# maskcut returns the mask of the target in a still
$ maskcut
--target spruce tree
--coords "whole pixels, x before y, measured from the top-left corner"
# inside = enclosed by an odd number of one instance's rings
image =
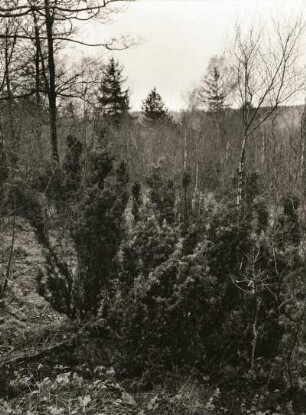
[[[156,121],[169,118],[168,110],[165,105],[160,95],[156,90],[156,88],[153,88],[152,90],[144,101],[143,100],[142,111],[143,115],[147,118],[145,119],[151,121]]]
[[[117,117],[129,111],[129,91],[123,89],[123,84],[125,80],[122,76],[123,68],[119,66],[119,62],[112,57],[107,65],[104,67],[102,79],[98,94],[98,99],[103,114],[108,116]]]
[[[213,113],[220,113],[225,107],[225,101],[227,96],[227,92],[225,84],[224,77],[226,71],[223,60],[219,58],[214,57],[211,61],[208,67],[207,72],[203,80],[203,84],[198,91],[198,98],[201,103],[203,103],[208,110]]]

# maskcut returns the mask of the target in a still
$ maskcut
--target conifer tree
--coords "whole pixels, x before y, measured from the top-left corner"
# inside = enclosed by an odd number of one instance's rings
[[[156,90],[154,87],[147,97],[143,102],[142,108],[142,112],[146,119],[150,121],[157,121],[161,119],[165,119],[169,118],[168,110],[165,105],[160,95]]]
[[[123,89],[123,83],[127,80],[123,78],[122,75],[123,68],[119,66],[119,62],[112,57],[107,65],[103,69],[102,79],[98,94],[98,100],[103,114],[108,116],[117,117],[129,111],[129,91]]]
[[[211,61],[208,67],[207,72],[203,80],[203,83],[198,92],[198,100],[206,106],[210,112],[215,113],[220,113],[220,111],[224,109],[226,100],[227,94],[224,78],[225,69],[223,60],[214,56]]]

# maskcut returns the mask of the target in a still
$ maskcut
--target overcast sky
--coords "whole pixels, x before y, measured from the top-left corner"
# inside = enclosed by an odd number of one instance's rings
[[[236,21],[247,23],[260,20],[267,31],[273,20],[293,16],[298,13],[305,14],[306,0],[139,0],[125,6],[125,10],[116,16],[111,24],[93,24],[83,29],[87,40],[98,42],[121,35],[128,35],[142,38],[141,42],[137,47],[124,51],[113,53],[124,67],[124,74],[128,78],[127,85],[131,91],[131,105],[134,110],[139,110],[142,102],[154,85],[162,96],[167,106],[172,110],[178,110],[186,106],[186,97],[189,91],[199,83],[212,56],[221,53],[233,32]],[[107,54],[102,47],[87,52],[103,56],[107,62]]]

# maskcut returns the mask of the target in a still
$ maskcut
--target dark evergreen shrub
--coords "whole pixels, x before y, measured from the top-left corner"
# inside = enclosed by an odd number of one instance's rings
[[[116,257],[124,234],[124,212],[126,208],[128,199],[128,176],[125,163],[115,164],[114,160],[106,153],[97,151],[92,154],[89,179],[83,192],[78,195],[79,201],[75,200],[71,216],[65,223],[66,232],[57,230],[58,240],[52,243],[49,234],[46,206],[48,202],[41,194],[29,187],[16,182],[15,191],[19,211],[30,223],[34,228],[38,240],[44,248],[46,263],[45,270],[39,273],[38,280],[38,290],[50,303],[57,310],[73,318],[77,316],[87,317],[97,313],[100,306],[103,289],[108,291],[110,280],[117,275]],[[70,252],[74,248],[74,253],[69,252],[70,245]]]
[[[179,238],[179,234],[178,229],[172,227],[165,223],[161,225],[156,217],[150,216],[148,211],[143,212],[142,219],[138,221],[132,233],[127,241],[123,244],[122,249],[121,278],[122,283],[126,283],[131,284],[137,276],[141,275],[145,278],[157,267],[168,259],[172,255],[176,248]]]
[[[296,196],[292,195],[288,195],[282,198],[283,212],[278,219],[278,224],[279,228],[277,231],[277,240],[279,245],[284,247],[284,248],[290,244],[297,246],[300,244],[302,235],[301,232],[301,225],[299,221],[298,209],[300,202]]]
[[[134,219],[135,223],[137,223],[139,219],[140,215],[140,209],[142,205],[142,191],[140,183],[136,181],[132,186],[132,212]]]
[[[149,197],[155,211],[155,212],[158,217],[161,224],[164,220],[171,225],[175,219],[175,189],[173,181],[166,176],[166,171],[163,170],[161,165],[157,163],[153,168],[147,179],[147,183],[149,190]]]
[[[117,273],[115,258],[122,240],[124,228],[123,215],[127,205],[128,197],[127,187],[128,176],[125,164],[121,163],[116,167],[113,160],[107,153],[93,153],[92,162],[92,172],[89,184],[75,210],[71,235],[76,249],[79,265],[79,274],[82,297],[81,313],[85,315],[96,314],[99,308],[101,291],[107,288],[110,281]]]
[[[297,272],[299,281],[304,262],[300,259],[286,256],[275,248],[272,236],[274,231],[263,226],[260,233],[256,232],[258,223],[251,220],[239,223],[236,209],[221,205],[218,210],[206,215],[206,224],[182,238],[179,229],[165,224],[163,230],[154,218],[141,218],[124,247],[117,293],[109,314],[109,324],[121,346],[122,365],[130,372],[140,372],[153,367],[171,368],[176,367],[197,367],[203,369],[227,371],[229,367],[237,368],[244,373],[251,373],[267,381],[276,362],[284,353],[284,342],[289,331],[284,325],[288,311],[279,306],[288,296],[289,272]],[[289,309],[294,310],[293,297],[288,303]],[[279,371],[275,370],[274,377],[281,378]],[[297,310],[289,312],[291,319]],[[185,245],[191,240],[190,248]],[[128,281],[123,290],[124,281]],[[261,208],[266,211],[264,203]],[[254,202],[253,211],[257,208]]]
[[[68,135],[66,140],[67,142],[67,149],[65,158],[63,164],[63,187],[64,193],[63,195],[65,199],[70,199],[74,197],[80,189],[82,174],[81,158],[83,150],[83,146],[81,142],[72,135]]]

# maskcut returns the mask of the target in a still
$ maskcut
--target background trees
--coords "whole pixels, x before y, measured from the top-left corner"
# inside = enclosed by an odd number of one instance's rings
[[[230,53],[232,57],[232,66],[233,82],[241,110],[242,126],[242,138],[240,159],[238,169],[237,206],[241,205],[245,176],[245,162],[248,140],[255,132],[276,110],[279,106],[292,98],[301,88],[304,82],[304,77],[299,64],[300,54],[300,44],[305,28],[300,20],[290,25],[282,27],[274,26],[274,41],[264,41],[262,32],[253,29],[244,34],[241,27],[237,27],[235,41],[233,49]]]
[[[142,107],[142,112],[145,117],[146,121],[156,121],[164,119],[164,120],[168,117],[169,117],[168,111],[160,95],[156,90],[154,87],[143,102]]]
[[[3,39],[27,40],[33,43],[36,49],[35,56],[36,88],[40,87],[39,78],[40,69],[42,74],[44,90],[42,91],[48,96],[49,121],[50,125],[50,139],[53,159],[59,163],[59,157],[57,123],[57,99],[60,94],[57,83],[56,76],[57,76],[56,55],[59,43],[64,42],[80,43],[86,46],[86,42],[73,38],[75,31],[75,25],[78,20],[89,20],[93,18],[109,19],[112,10],[108,7],[117,0],[109,0],[101,2],[81,2],[73,0],[68,0],[64,5],[60,5],[57,1],[49,0],[42,0],[38,2],[24,0],[12,6],[5,5],[0,8],[0,17],[6,20],[9,19],[13,20],[20,19],[26,20],[27,24],[30,28],[25,35],[20,29],[13,34],[4,31],[0,35]],[[111,49],[111,44],[102,43],[97,46],[104,46]],[[38,92],[36,89],[36,95],[38,98]]]

